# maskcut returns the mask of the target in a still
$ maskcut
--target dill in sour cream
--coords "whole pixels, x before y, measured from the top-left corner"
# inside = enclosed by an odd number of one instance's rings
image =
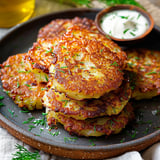
[[[104,15],[101,20],[101,27],[105,33],[113,37],[120,39],[132,39],[140,36],[144,33],[146,32],[146,31],[149,27],[149,23],[147,19],[140,13],[139,12],[125,9],[121,10],[119,10],[113,11]]]

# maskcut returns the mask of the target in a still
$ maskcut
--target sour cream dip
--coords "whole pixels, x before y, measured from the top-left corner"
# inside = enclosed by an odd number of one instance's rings
[[[133,39],[140,36],[144,33],[146,32],[149,27],[149,23],[146,17],[145,17],[139,12],[133,10],[123,9],[121,10],[117,10],[104,14],[100,21],[100,25],[103,31],[107,34],[113,37],[120,39]]]

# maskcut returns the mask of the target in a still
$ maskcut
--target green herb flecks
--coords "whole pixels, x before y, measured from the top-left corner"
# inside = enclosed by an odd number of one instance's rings
[[[32,122],[34,124],[38,126],[39,125],[46,127],[46,117],[47,113],[42,113],[42,117],[43,115],[42,119],[37,119]]]
[[[133,36],[136,36],[136,34],[132,32],[128,32]]]
[[[0,107],[5,106],[3,102],[0,102]],[[0,101],[4,99],[4,96],[0,96]]]
[[[17,88],[21,87],[20,86],[19,82],[17,82]]]
[[[65,143],[70,142],[74,142],[79,139],[76,137],[64,137],[64,141]]]
[[[0,96],[0,100],[3,100],[4,98],[4,96]]]
[[[122,138],[120,141],[120,143],[123,143],[125,140],[125,138]]]
[[[150,124],[150,126],[153,122],[150,120],[146,121],[140,120],[136,123],[143,125],[141,124]]]
[[[138,14],[137,19],[139,19],[141,15],[142,14]]]
[[[134,63],[130,62],[131,63],[127,63],[128,67],[132,68],[134,65]]]
[[[127,34],[125,33],[131,29],[126,29],[122,32],[125,34]]]
[[[0,102],[0,107],[5,106],[4,103]]]
[[[78,63],[83,64],[85,63],[80,61],[80,62]]]
[[[148,134],[149,130],[149,128],[146,128],[144,132],[142,133],[147,134]]]
[[[130,17],[128,16],[120,16],[120,18],[124,19],[128,19]]]
[[[53,53],[53,48],[48,49],[50,50],[46,50],[46,53]]]
[[[49,76],[45,75],[45,79],[47,83],[49,80],[48,81],[48,77]]]
[[[139,57],[135,57],[136,61],[137,60],[141,59]]]
[[[128,134],[131,138],[135,138],[137,134],[137,130],[135,129],[131,131],[133,132],[132,133],[128,133]]]
[[[15,146],[18,151],[12,155],[15,156],[11,159],[14,160],[40,160],[40,156],[38,152],[38,151],[33,152],[29,152],[27,149],[22,146],[18,144],[15,145],[17,146]]]
[[[24,84],[26,85],[25,86],[30,87],[32,86],[28,84]]]
[[[61,133],[58,131],[54,132],[48,131],[49,134],[53,136],[57,136]]]
[[[34,128],[36,128],[36,126],[32,125],[27,126],[29,127],[28,131],[30,131]]]
[[[18,73],[30,73],[31,71],[30,70],[26,71],[20,70],[22,71],[18,71]]]
[[[56,70],[63,73],[65,73],[65,71],[58,69]]]
[[[69,101],[70,100],[62,100],[60,101],[65,102],[64,106],[66,106]]]
[[[64,46],[62,46],[63,49],[68,49]]]
[[[103,51],[103,49],[101,49],[100,52],[101,54]]]
[[[110,66],[114,66],[118,67],[120,65],[115,61],[111,64],[110,65]]]
[[[157,73],[156,71],[154,71],[146,73],[146,75],[158,74]]]
[[[35,117],[31,117],[29,118],[25,121],[21,122],[24,124],[32,123],[30,122],[35,119]]]
[[[111,40],[110,36],[106,34],[106,38],[110,39]]]
[[[23,113],[29,113],[30,112],[27,108],[22,108],[24,109],[19,112]]]
[[[89,139],[89,141],[91,144],[91,146],[95,146],[96,144],[95,143],[96,139]]]
[[[11,65],[6,65],[3,67],[11,67]]]
[[[8,111],[11,115],[11,117],[16,117],[18,116],[14,114],[16,113],[10,109],[8,109]]]
[[[68,66],[61,66],[63,67],[59,67],[63,69],[64,68],[68,68]]]

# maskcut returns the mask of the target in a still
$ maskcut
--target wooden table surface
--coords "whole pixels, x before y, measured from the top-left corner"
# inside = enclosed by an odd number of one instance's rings
[[[157,6],[160,7],[160,0],[148,0]]]

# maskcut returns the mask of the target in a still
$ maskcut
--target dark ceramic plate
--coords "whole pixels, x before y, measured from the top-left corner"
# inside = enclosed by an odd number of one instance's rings
[[[71,136],[64,130],[62,126],[59,126],[58,129],[53,129],[50,131],[45,127],[40,125],[36,126],[29,132],[29,125],[33,125],[32,121],[28,124],[23,124],[23,120],[24,121],[33,116],[37,119],[42,119],[42,111],[36,111],[29,113],[22,113],[20,108],[18,108],[8,96],[3,91],[2,85],[0,82],[0,95],[4,96],[4,99],[0,101],[6,105],[1,107],[0,108],[0,125],[5,128],[14,136],[28,144],[36,148],[55,155],[72,158],[79,159],[100,159],[115,156],[123,153],[127,151],[136,150],[140,151],[144,149],[150,145],[160,140],[160,130],[156,129],[160,127],[160,115],[155,115],[155,111],[160,110],[160,97],[157,97],[151,100],[137,101],[133,102],[136,109],[137,119],[139,119],[139,123],[132,124],[125,129],[120,134],[107,137],[95,138],[88,138]],[[53,19],[60,18],[72,18],[76,16],[83,17],[87,17],[93,19],[95,18],[96,14],[99,10],[93,9],[77,9],[56,13],[50,14],[36,18],[14,28],[5,36],[0,40],[0,64],[10,56],[18,53],[22,53],[27,51],[32,45],[36,41],[36,37],[39,29],[43,26],[48,23]],[[134,47],[142,47],[160,50],[160,30],[156,25],[153,30],[149,36],[142,42],[138,44],[134,44]],[[131,45],[126,47],[132,47]]]

